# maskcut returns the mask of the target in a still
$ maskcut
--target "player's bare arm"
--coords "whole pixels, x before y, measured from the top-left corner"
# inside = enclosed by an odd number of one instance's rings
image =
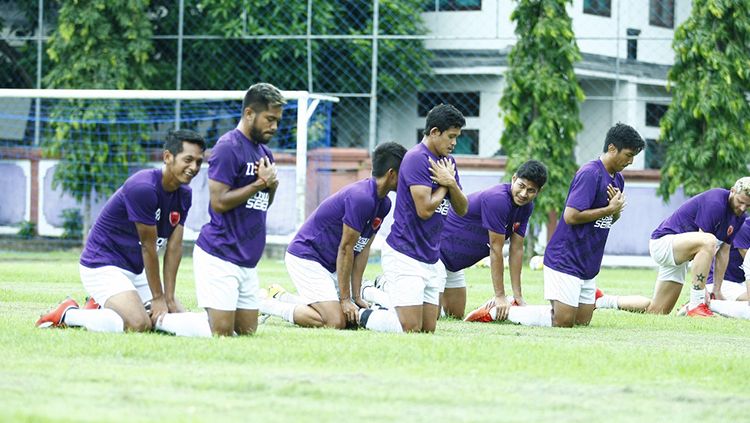
[[[525,305],[525,301],[523,300],[521,284],[521,274],[523,263],[524,242],[524,238],[515,232],[511,234],[509,252],[509,269],[514,301],[519,305]]]
[[[441,186],[433,192],[431,187],[420,185],[413,185],[409,187],[414,202],[417,214],[421,219],[426,220],[431,217],[444,198],[448,191],[447,187]]]
[[[572,225],[583,224],[595,221],[603,217],[613,215],[619,215],[622,210],[625,206],[625,199],[622,192],[618,192],[609,200],[609,204],[604,207],[594,209],[580,210],[566,206],[563,217],[568,225]]]
[[[719,249],[715,257],[715,261],[713,278],[714,284],[713,293],[716,300],[725,300],[721,290],[722,285],[729,259],[729,253],[731,247],[729,243],[723,243]]]
[[[511,305],[506,298],[504,283],[504,266],[503,247],[505,239],[504,235],[488,230],[489,234],[491,278],[495,295],[495,306],[497,310],[497,315],[496,320],[506,320]]]
[[[270,161],[264,157],[259,163],[257,174],[258,178],[254,182],[239,188],[232,190],[230,186],[220,182],[210,179],[208,181],[210,197],[210,203],[213,210],[218,213],[223,213],[247,202],[247,200],[258,192],[267,188],[269,183],[277,183],[275,171],[275,167],[271,167]]]
[[[164,289],[164,295],[169,313],[180,313],[185,311],[185,309],[175,296],[176,280],[177,272],[181,261],[183,250],[182,244],[184,229],[183,225],[178,224],[170,236],[168,240],[164,257],[163,275]]]
[[[168,311],[160,277],[159,262],[156,246],[157,240],[157,229],[155,225],[147,225],[136,222],[136,227],[140,241],[145,271],[148,284],[152,294],[151,307],[151,320],[153,324],[164,314]]]
[[[439,185],[447,188],[451,204],[455,212],[460,216],[464,216],[468,210],[468,200],[462,191],[461,191],[455,178],[455,166],[452,161],[448,160],[446,157],[436,162],[429,160],[430,166],[430,171],[432,174],[432,180]]]
[[[353,304],[351,300],[351,292],[350,285],[354,256],[354,247],[360,235],[360,233],[346,224],[342,224],[343,227],[342,236],[338,249],[336,263],[336,270],[340,295],[340,303],[345,317],[348,322],[356,323],[358,307]]]
[[[353,302],[360,308],[367,308],[368,304],[360,297],[363,275],[368,261],[371,245],[375,237],[373,235],[359,254],[354,257],[351,279],[351,286]]]

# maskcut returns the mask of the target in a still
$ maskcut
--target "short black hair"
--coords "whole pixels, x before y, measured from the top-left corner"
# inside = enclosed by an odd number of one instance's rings
[[[205,139],[198,133],[192,130],[180,129],[182,130],[172,130],[168,132],[164,145],[164,149],[167,150],[175,156],[183,151],[183,142],[189,142],[198,145],[202,151],[205,151],[206,145]]]
[[[515,175],[519,178],[525,179],[536,184],[540,190],[545,185],[548,176],[546,167],[542,162],[535,160],[529,160],[524,163],[516,170]]]
[[[643,150],[645,146],[645,142],[639,133],[631,126],[619,122],[609,129],[606,135],[603,148],[603,152],[607,152],[609,144],[614,145],[618,152],[625,148],[631,149],[637,153]]]
[[[426,124],[423,133],[425,136],[429,135],[432,128],[437,128],[441,133],[452,127],[462,128],[466,125],[466,121],[462,113],[455,107],[449,104],[441,104],[432,108],[428,113],[426,119]]]
[[[372,159],[372,175],[377,178],[385,175],[389,169],[393,169],[398,172],[403,158],[407,151],[404,146],[396,142],[387,142],[377,146],[373,152]]]
[[[267,83],[258,83],[249,87],[244,98],[242,108],[243,113],[246,108],[250,107],[257,113],[265,112],[270,107],[282,106],[287,103],[280,91],[274,85]]]

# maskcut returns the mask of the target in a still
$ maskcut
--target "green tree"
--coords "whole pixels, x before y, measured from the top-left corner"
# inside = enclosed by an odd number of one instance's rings
[[[676,31],[673,46],[676,53],[674,65],[668,75],[670,89],[673,95],[671,105],[661,121],[661,138],[666,147],[666,159],[661,171],[661,181],[658,192],[666,201],[682,185],[686,195],[691,196],[714,187],[730,187],[740,176],[746,176],[750,147],[750,108],[746,97],[750,89],[750,56],[748,50],[750,43],[750,0],[694,0],[691,15]]]
[[[520,0],[510,18],[516,23],[515,32],[518,39],[509,56],[509,68],[506,74],[506,88],[500,101],[505,127],[500,142],[508,157],[506,174],[509,178],[517,167],[528,159],[539,159],[548,167],[548,180],[543,193],[535,202],[534,223],[546,222],[549,212],[560,213],[565,201],[569,184],[576,170],[574,154],[577,133],[583,128],[579,118],[579,103],[584,100],[584,94],[577,81],[574,71],[574,63],[581,59],[572,29],[571,20],[566,11],[566,0]]]
[[[149,0],[63,0],[59,12],[58,25],[50,39],[47,53],[53,65],[44,80],[46,88],[95,89],[145,89],[147,79],[153,74],[153,68],[149,63],[152,31],[151,24],[146,15]],[[61,159],[54,173],[53,187],[59,186],[83,205],[84,235],[89,231],[91,199],[104,198],[112,194],[126,179],[132,166],[145,163],[145,156],[140,144],[148,132],[143,123],[126,123],[141,120],[145,114],[142,108],[134,102],[93,100],[65,100],[54,104],[50,113],[50,125],[55,134],[43,140],[44,151],[47,156]]]

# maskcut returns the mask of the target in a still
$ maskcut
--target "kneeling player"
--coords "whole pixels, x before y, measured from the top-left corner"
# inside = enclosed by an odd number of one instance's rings
[[[54,310],[40,318],[35,325],[42,327],[83,326],[89,330],[105,332],[146,331],[153,328],[183,336],[211,336],[208,324],[204,313],[183,313],[184,309],[174,296],[177,270],[182,256],[183,227],[192,199],[191,189],[187,186],[200,169],[206,142],[198,133],[187,130],[169,132],[163,154],[164,168],[142,170],[130,177],[107,202],[92,228],[81,256],[79,270],[84,288],[93,300],[82,310],[73,299],[66,299]],[[165,244],[166,249],[162,282],[157,250]],[[150,302],[150,316],[144,304]]]
[[[284,295],[285,302],[271,296],[261,301],[260,312],[278,316],[292,323],[307,327],[330,327],[341,329],[348,325],[356,325],[360,318],[362,326],[382,330],[401,329],[398,317],[394,312],[385,310],[366,310],[366,305],[359,297],[362,276],[367,263],[371,244],[383,220],[391,209],[391,202],[386,194],[396,190],[399,170],[406,149],[398,143],[391,142],[378,145],[372,156],[372,177],[349,185],[322,202],[302,226],[289,246],[285,258],[286,268],[298,292],[298,296]]]

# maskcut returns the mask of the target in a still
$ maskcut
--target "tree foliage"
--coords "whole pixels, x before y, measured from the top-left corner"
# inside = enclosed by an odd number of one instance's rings
[[[509,68],[506,74],[506,88],[500,101],[505,127],[500,143],[508,156],[507,174],[509,178],[517,167],[528,159],[541,160],[548,168],[548,180],[543,193],[535,201],[537,211],[534,215],[534,221],[545,222],[549,212],[559,213],[564,204],[569,184],[576,170],[574,154],[577,133],[583,128],[579,118],[579,103],[584,100],[584,94],[577,81],[574,71],[574,63],[581,58],[572,29],[571,20],[566,11],[566,0],[520,0],[511,18],[516,24],[516,33],[518,40],[509,55]]]
[[[151,44],[152,28],[146,14],[148,0],[65,0],[61,4],[57,26],[50,39],[47,51],[53,65],[43,80],[47,88],[95,89],[145,89],[154,69],[148,62],[153,48]],[[147,132],[141,123],[116,123],[134,121],[143,116],[143,111],[134,102],[93,100],[66,100],[55,103],[50,114],[50,125],[54,131],[53,136],[43,140],[44,154],[61,159],[54,174],[53,187],[58,186],[88,208],[93,197],[105,197],[111,195],[127,178],[131,166],[146,161],[140,143]],[[88,213],[84,213],[84,219],[88,219]]]
[[[676,31],[673,46],[676,53],[674,65],[669,73],[669,88],[673,95],[671,105],[661,121],[661,138],[666,147],[666,159],[661,171],[661,181],[658,193],[666,200],[682,185],[686,195],[691,196],[711,188],[731,186],[739,177],[746,176],[750,147],[750,107],[746,96],[750,90],[750,1],[714,0],[694,0],[691,15]]]

